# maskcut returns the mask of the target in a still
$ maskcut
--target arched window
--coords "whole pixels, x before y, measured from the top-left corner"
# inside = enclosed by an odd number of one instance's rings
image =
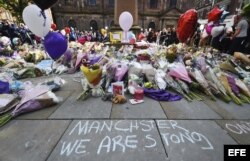
[[[76,22],[72,19],[71,18],[68,22],[68,26],[71,27],[76,28],[77,27]]]
[[[158,5],[158,0],[150,0],[150,4],[148,5],[150,5],[150,9],[156,9]]]
[[[113,19],[110,23],[110,27],[114,26],[114,22]]]
[[[91,20],[90,22],[90,26],[93,30],[97,31],[95,30],[98,30],[98,25],[96,21],[95,20]]]
[[[148,30],[149,28],[154,29],[156,28],[154,27],[156,27],[154,22],[150,22],[148,26]]]

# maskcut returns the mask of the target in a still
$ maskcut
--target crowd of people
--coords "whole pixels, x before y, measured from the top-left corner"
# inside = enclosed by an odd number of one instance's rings
[[[210,45],[223,53],[226,53],[232,55],[236,52],[240,52],[249,54],[250,52],[250,30],[249,21],[244,17],[239,14],[234,16],[233,26],[231,27],[226,27],[226,24],[221,24],[219,25],[224,26],[224,28],[218,35],[214,37],[207,35],[206,30],[206,24],[203,28],[203,30],[200,30],[200,26],[198,24],[198,27],[193,37],[192,38],[192,44],[198,47],[199,46],[201,47],[206,45]]]
[[[141,31],[141,32],[138,37],[139,40],[143,40],[147,41],[151,43],[156,43],[160,45],[164,45],[168,46],[175,43],[179,43],[176,32],[176,30],[173,26],[173,28],[164,28],[163,30],[159,30],[157,31],[151,28],[150,27],[148,31],[147,29]]]
[[[206,31],[206,25],[201,30],[200,24],[197,25],[197,29],[193,36],[189,39],[187,43],[197,47],[201,47],[206,45],[210,45],[215,48],[219,50],[223,53],[227,53],[232,55],[236,51],[244,53],[250,53],[250,39],[249,22],[245,18],[240,15],[236,15],[234,18],[234,25],[231,27],[225,27],[224,29],[218,36],[214,37],[205,33]],[[33,34],[26,26],[22,23],[18,25],[14,23],[8,23],[8,21],[0,22],[0,36],[5,36],[10,38],[13,48],[16,44],[20,45],[26,43],[32,45],[36,44],[41,43],[41,39]],[[168,46],[175,43],[175,44],[179,43],[177,35],[176,28],[175,27],[171,28],[165,28],[162,30],[149,29],[141,30],[141,32],[138,36],[138,41],[143,40],[152,43],[156,43],[160,45]],[[69,41],[78,41],[81,43],[85,43],[86,41],[90,41],[105,42],[109,41],[109,35],[108,31],[104,29],[93,31],[80,31],[71,27],[70,28],[70,32],[67,34],[64,29],[59,31],[67,37]],[[225,24],[220,24],[225,26]]]
[[[31,45],[35,45],[40,43],[42,42],[41,38],[38,37],[31,32],[28,28],[28,27],[21,23],[19,25],[15,23],[10,23],[7,21],[0,21],[0,37],[4,37],[2,36],[8,37],[11,41],[11,45],[13,48],[17,45],[27,44]],[[93,41],[104,42],[109,41],[109,37],[107,31],[103,29],[100,31],[80,31],[71,27],[70,26],[68,35],[63,28],[61,31],[57,31],[60,32],[65,36],[67,37],[69,41],[78,41],[82,43],[86,41]]]

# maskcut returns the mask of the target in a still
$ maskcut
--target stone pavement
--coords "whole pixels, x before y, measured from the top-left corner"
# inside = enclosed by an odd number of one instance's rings
[[[238,106],[232,103],[229,104],[219,101],[214,102],[206,98],[203,102],[195,101],[190,103],[183,99],[177,102],[159,102],[146,98],[144,104],[134,105],[128,103],[121,105],[115,105],[109,102],[102,102],[100,98],[91,98],[85,101],[76,101],[76,97],[82,90],[80,83],[72,80],[75,75],[61,75],[67,82],[63,88],[55,94],[63,98],[63,101],[58,105],[27,114],[21,115],[0,129],[0,161],[80,161],[84,160],[89,161],[202,161],[223,161],[223,145],[228,144],[250,144],[250,105]],[[48,78],[44,77],[30,80],[36,83],[43,81]]]

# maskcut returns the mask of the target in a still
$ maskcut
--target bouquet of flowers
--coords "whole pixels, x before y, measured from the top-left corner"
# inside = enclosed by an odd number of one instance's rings
[[[216,100],[215,96],[212,93],[210,89],[209,83],[207,81],[201,71],[195,68],[194,69],[190,69],[189,72],[189,73],[193,78],[194,79],[196,80],[208,96],[211,96],[209,97],[213,100]]]
[[[226,102],[230,102],[231,100],[231,98],[229,97],[225,88],[221,82],[217,77],[214,71],[216,69],[213,69],[210,67],[209,66],[205,74],[204,75],[204,76],[208,82],[214,94],[216,94],[222,97],[222,99]]]
[[[192,97],[191,99],[188,95],[186,95],[178,83],[175,81],[174,80],[171,76],[167,73],[164,78],[164,79],[166,82],[168,87],[173,89],[174,90],[178,93],[185,97],[188,101],[192,101]]]
[[[235,78],[233,76],[227,75],[227,79],[230,86],[233,92],[236,96],[242,100],[242,102],[246,103],[250,103],[250,99],[246,96],[245,95],[240,93],[240,90],[237,85],[236,82]]]
[[[231,88],[226,75],[223,73],[218,73],[218,75],[217,75],[219,79],[223,85],[227,92],[236,104],[241,105],[242,105],[242,101],[235,95]]]
[[[192,81],[189,76],[187,71],[185,67],[182,63],[176,63],[171,66],[170,67],[170,72],[169,70],[168,74],[176,79],[185,81],[186,82],[191,83]]]
[[[34,86],[36,87],[31,86],[22,91],[21,94],[22,99],[21,100],[17,105],[14,110],[10,113],[2,116],[0,118],[0,127],[4,125],[8,122],[13,118],[22,114],[38,110],[48,107],[49,107],[61,101],[60,100],[53,92],[51,92],[48,86],[40,85]]]
[[[80,94],[77,99],[86,99],[90,94],[94,97],[99,97],[103,95],[104,93],[104,92],[100,84],[100,82],[102,78],[102,67],[98,64],[90,65],[84,64],[86,65],[82,65],[81,68],[80,68],[84,75],[86,79],[85,80],[83,83],[84,84],[86,84],[82,86],[88,85],[86,89],[84,89],[83,93]]]

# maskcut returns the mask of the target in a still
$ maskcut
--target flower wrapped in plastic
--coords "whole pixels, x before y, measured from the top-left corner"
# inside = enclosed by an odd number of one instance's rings
[[[113,65],[112,63],[112,68],[116,69],[115,70],[114,80],[119,82],[120,80],[121,82],[128,71],[128,65],[124,63],[114,63]]]
[[[61,100],[52,92],[50,90],[48,86],[42,85],[33,86],[32,84],[27,85],[24,90],[20,92],[20,96],[22,97],[21,101],[20,101],[11,113],[8,113],[0,117],[0,127],[4,125],[12,119],[22,114],[31,112],[35,111],[48,107],[50,107],[60,102]]]
[[[170,68],[170,72],[169,70],[168,74],[176,79],[179,79],[189,83],[193,82],[192,81],[189,76],[187,71],[185,67],[182,63],[177,63],[173,64]]]
[[[231,99],[228,95],[226,90],[222,83],[217,77],[214,71],[216,69],[213,69],[210,67],[209,66],[205,74],[204,75],[204,76],[208,82],[214,94],[218,95],[226,102],[230,102],[231,100]]]
[[[220,81],[223,85],[226,90],[226,91],[235,103],[239,105],[242,105],[242,101],[235,95],[231,87],[229,81],[228,83],[227,75],[223,73],[217,73],[217,75]]]
[[[185,66],[181,63],[175,63],[171,65],[168,73],[169,77],[173,77],[176,81],[175,83],[170,83],[175,85],[174,86],[173,89],[178,89],[178,92],[182,94],[188,101],[192,101],[194,99],[198,100],[202,100],[202,98],[198,96],[198,95],[193,92],[189,90],[188,84],[185,83],[193,84],[191,83],[193,83],[188,74],[188,72]],[[179,86],[182,90],[182,91],[175,87]],[[169,84],[168,81],[167,84]],[[177,81],[177,85],[176,83]],[[184,94],[185,92],[185,96]]]
[[[194,69],[190,69],[189,71],[189,75],[193,77],[193,79],[195,79],[199,84],[202,88],[202,89],[205,93],[207,95],[213,100],[215,101],[216,99],[212,92],[211,92],[209,84],[202,73],[202,71],[195,68]]]
[[[87,84],[87,88],[85,88],[83,92],[79,95],[77,99],[85,99],[89,96],[97,97],[101,97],[104,93],[104,92],[101,86],[102,72],[102,67],[98,64],[90,65],[84,64],[86,65],[82,65],[80,69],[81,69],[82,72],[86,79],[82,82],[83,86],[86,86]]]
[[[178,93],[185,97],[188,101],[192,101],[192,97],[191,99],[188,95],[185,94],[183,90],[177,82],[167,73],[166,74],[164,78],[165,82],[166,81],[168,89],[169,88],[171,88]]]
[[[228,75],[227,74],[227,79],[230,86],[234,94],[239,98],[240,98],[241,101],[245,103],[250,103],[250,99],[246,96],[245,97],[244,92],[240,92],[240,88],[238,87],[236,82],[236,78],[232,77],[234,76]]]

